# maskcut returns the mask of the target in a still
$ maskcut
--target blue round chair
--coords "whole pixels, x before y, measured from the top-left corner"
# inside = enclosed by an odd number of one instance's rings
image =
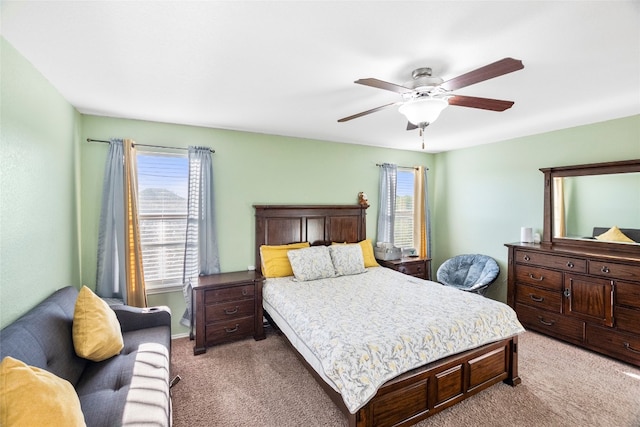
[[[486,255],[476,254],[464,254],[456,256],[445,261],[437,270],[437,280],[444,285],[454,287],[461,290],[476,293],[483,295],[488,287],[494,282],[500,273],[500,269],[496,261],[492,258]]]

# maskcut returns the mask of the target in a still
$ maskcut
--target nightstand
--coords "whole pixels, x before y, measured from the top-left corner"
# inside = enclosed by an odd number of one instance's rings
[[[376,260],[380,265],[384,267],[390,268],[405,274],[428,280],[430,276],[430,258],[408,257],[404,257],[399,260],[386,261],[382,260]]]
[[[193,287],[192,300],[195,305],[195,336],[194,355],[205,353],[208,346],[231,341],[251,336],[256,340],[265,339],[263,323],[262,290],[264,278],[254,271],[241,271],[200,276],[197,285]]]

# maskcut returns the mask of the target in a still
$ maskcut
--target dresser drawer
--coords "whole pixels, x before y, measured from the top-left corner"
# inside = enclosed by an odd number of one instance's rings
[[[255,303],[254,299],[243,299],[245,300],[231,301],[219,304],[207,305],[205,309],[205,318],[208,323],[212,323],[223,320],[232,319],[250,316],[254,314],[255,306],[254,308]]]
[[[616,303],[618,305],[622,305],[626,306],[633,307],[640,309],[640,283],[636,284],[616,281],[615,287]]]
[[[537,309],[521,304],[516,304],[516,310],[519,320],[527,327],[547,334],[561,337],[576,342],[582,342],[584,335],[584,322],[563,316],[562,314],[545,311]]]
[[[640,336],[624,333],[608,328],[600,327],[587,324],[586,331],[586,341],[587,345],[603,353],[636,365],[640,365]]]
[[[620,329],[640,335],[640,310],[635,310],[616,306],[614,310],[615,322],[616,327]]]
[[[558,271],[527,265],[516,265],[515,268],[517,282],[529,284],[551,290],[562,290],[562,273]]]
[[[538,288],[518,283],[516,286],[516,302],[534,307],[542,308],[543,309],[560,313],[562,310],[562,294],[558,291],[552,291],[545,289]]]
[[[515,253],[515,259],[516,263],[545,266],[551,268],[555,268],[567,271],[580,272],[586,272],[587,268],[587,263],[585,259],[554,255],[530,251],[516,250]]]
[[[229,319],[229,320],[206,325],[206,340],[207,344],[211,344],[238,339],[239,338],[252,335],[254,332],[255,321],[253,316],[249,317],[234,319]]]
[[[232,300],[237,300],[245,298],[254,298],[255,287],[252,283],[246,285],[230,287],[226,288],[206,290],[204,298],[205,304],[209,304]]]
[[[640,265],[633,265],[595,260],[589,260],[589,274],[613,279],[624,280],[629,280],[640,281]]]

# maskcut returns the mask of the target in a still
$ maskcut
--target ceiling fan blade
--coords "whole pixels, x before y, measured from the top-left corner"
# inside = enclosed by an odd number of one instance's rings
[[[373,78],[367,78],[361,79],[355,81],[354,83],[360,84],[381,89],[387,90],[399,93],[404,93],[413,91],[412,89],[402,86],[377,79]]]
[[[344,122],[370,114],[384,109],[395,105],[401,104],[401,102],[394,102],[389,104],[388,104],[378,107],[365,111],[346,117],[339,119],[338,122]]]
[[[407,122],[407,125],[406,130],[408,131],[413,130],[418,128],[419,127],[410,122]]]
[[[451,79],[445,82],[440,85],[443,89],[451,91],[455,90],[480,82],[513,72],[524,68],[522,61],[511,58],[506,58]]]
[[[452,105],[466,107],[497,111],[504,111],[514,105],[514,101],[509,101],[493,99],[467,96],[457,95],[448,99],[449,105]]]

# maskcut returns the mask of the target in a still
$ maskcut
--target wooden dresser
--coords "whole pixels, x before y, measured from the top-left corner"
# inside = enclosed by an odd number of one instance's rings
[[[515,309],[521,322],[525,327],[598,352],[640,367],[640,256],[632,254],[615,254],[609,251],[579,250],[571,248],[545,247],[538,244],[514,243],[508,245],[508,304]]]
[[[262,286],[264,279],[260,274],[254,271],[240,271],[203,276],[199,277],[199,282],[193,289],[192,297],[195,304],[195,340],[194,355],[205,353],[208,346],[252,336],[257,340],[264,339],[262,296]]]

